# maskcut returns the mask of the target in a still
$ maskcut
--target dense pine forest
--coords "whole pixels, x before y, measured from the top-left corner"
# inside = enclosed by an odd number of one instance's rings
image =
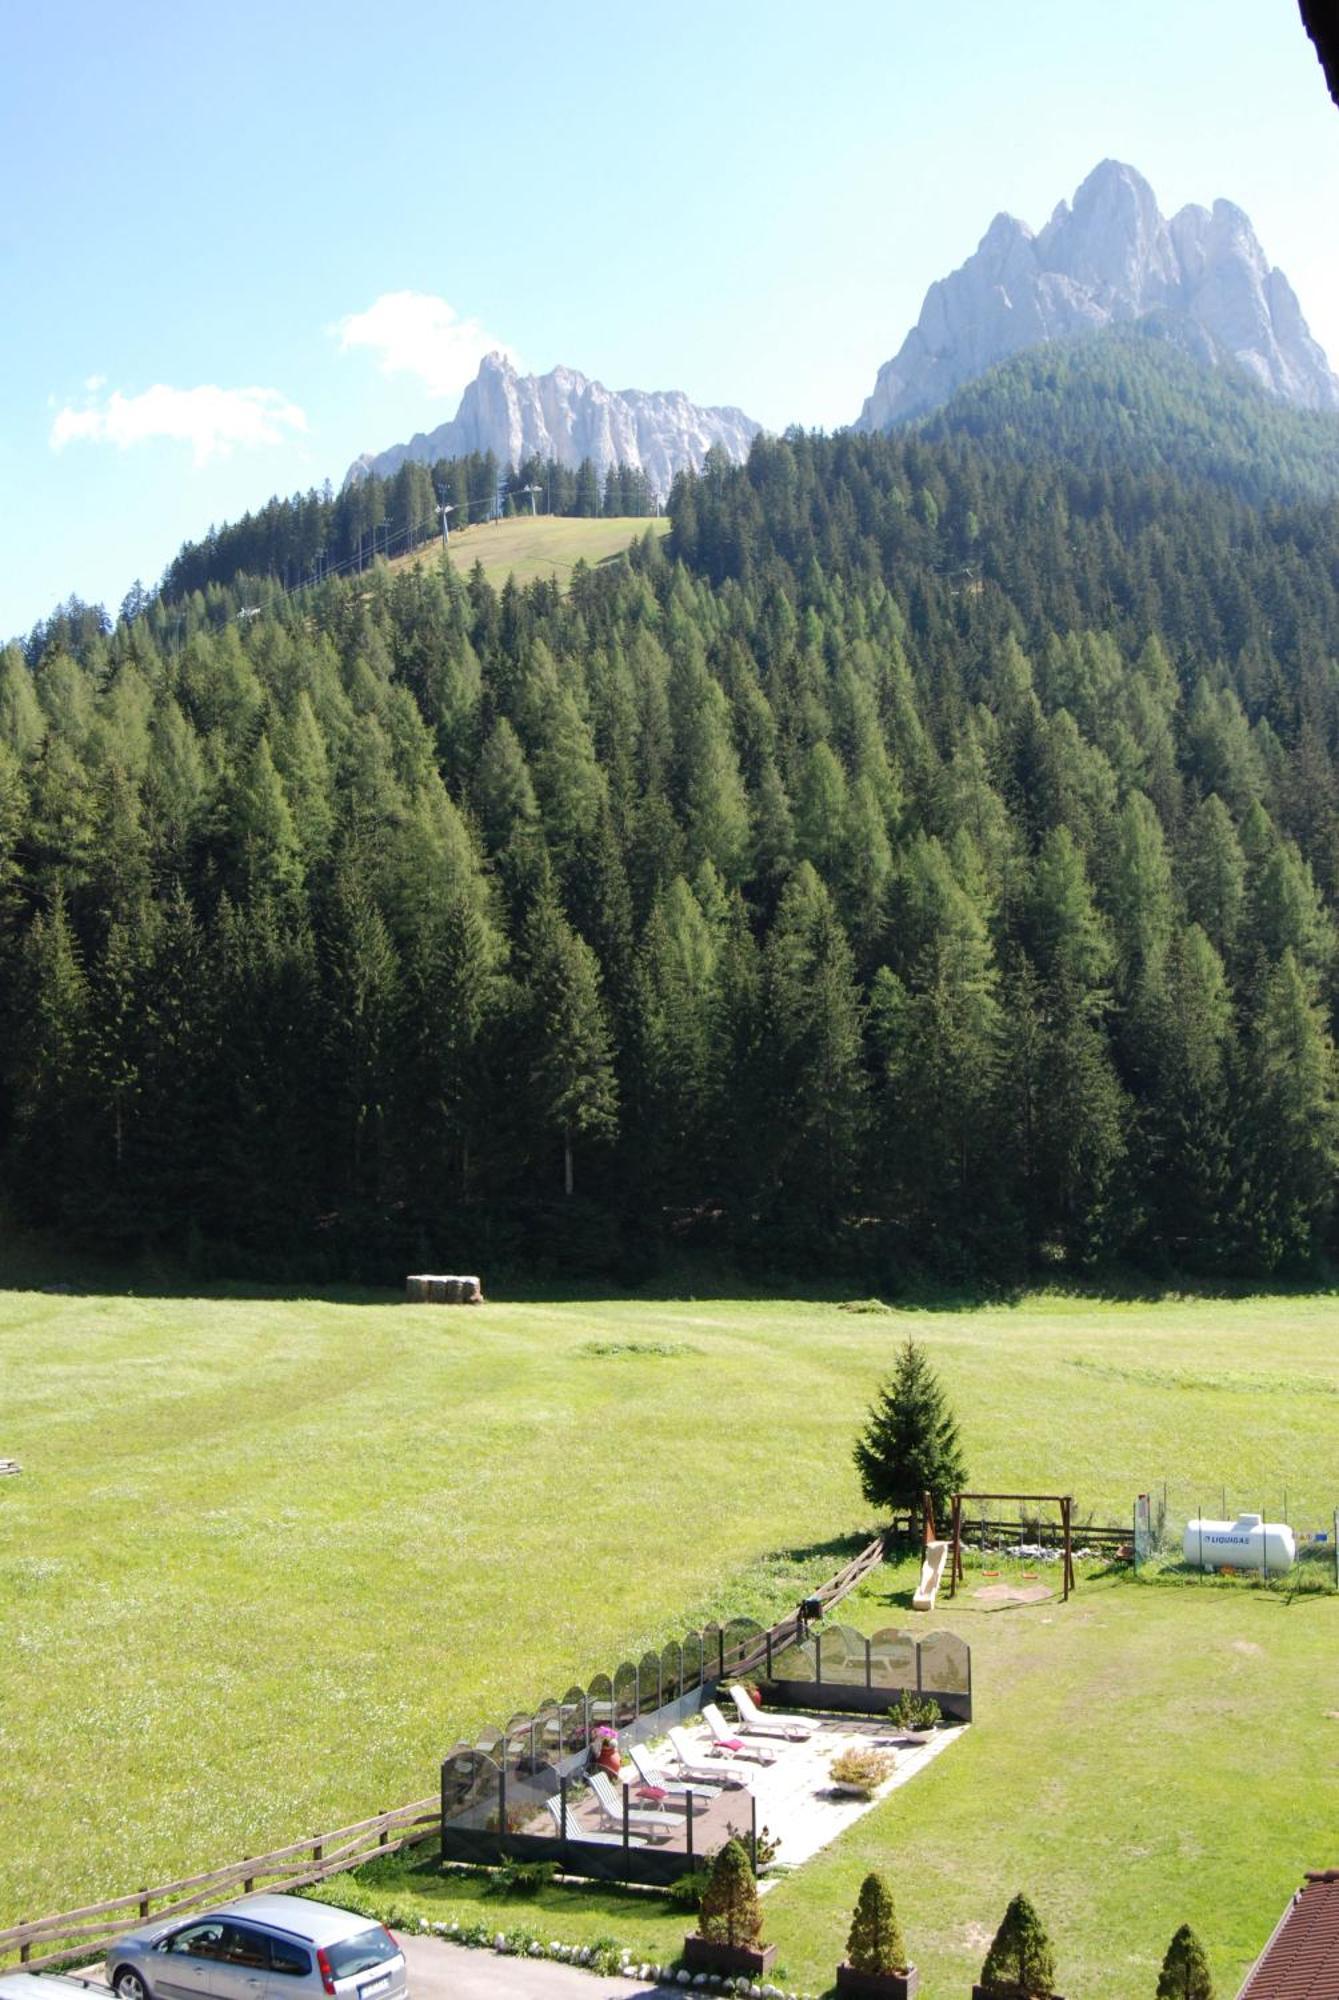
[[[1225,478],[1013,450],[946,421],[925,436],[759,439],[745,468],[714,461],[676,484],[668,546],[645,541],[609,570],[498,592],[437,559],[394,574],[382,563],[265,607],[224,583],[140,604],[114,626],[71,606],[0,661],[0,962],[3,966],[3,1196],[22,1220],[116,1251],[152,1244],[218,1269],[387,1276],[418,1262],[649,1274],[669,1247],[711,1246],[754,1270],[1003,1279],[1110,1264],[1253,1277],[1312,1266],[1331,1249],[1339,1122],[1334,1043],[1339,835],[1339,502],[1268,499]]]

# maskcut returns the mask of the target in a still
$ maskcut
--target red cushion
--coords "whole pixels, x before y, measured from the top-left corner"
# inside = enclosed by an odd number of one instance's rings
[[[642,1784],[637,1787],[636,1796],[658,1801],[666,1798],[669,1794],[665,1788],[655,1785]]]

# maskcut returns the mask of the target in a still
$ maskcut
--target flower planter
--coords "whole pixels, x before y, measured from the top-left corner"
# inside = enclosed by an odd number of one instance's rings
[[[919,1971],[913,1964],[900,1973],[878,1974],[862,1973],[844,1963],[837,1967],[836,1989],[839,1995],[845,1996],[845,2000],[914,2000],[919,1984]]]
[[[755,1947],[730,1945],[703,1938],[695,1933],[685,1936],[683,1958],[685,1968],[692,1972],[714,1973],[729,1977],[745,1975],[755,1979],[769,1971],[777,1955],[778,1947],[774,1944]]]

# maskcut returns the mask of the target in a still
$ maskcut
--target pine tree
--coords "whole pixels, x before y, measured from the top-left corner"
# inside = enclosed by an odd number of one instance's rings
[[[880,1874],[871,1871],[863,1880],[847,1941],[846,1961],[855,1972],[873,1976],[905,1973],[910,1967],[905,1944],[887,1882]]]
[[[899,1351],[892,1375],[881,1389],[853,1453],[864,1496],[873,1506],[920,1515],[927,1492],[937,1520],[946,1517],[954,1493],[961,1489],[967,1474],[957,1424],[940,1381],[932,1369],[926,1349],[909,1339]]]
[[[1155,2000],[1214,2000],[1214,1990],[1206,1956],[1202,1945],[1189,1925],[1182,1925],[1171,1939],[1160,1970]]]
[[[542,1126],[562,1138],[564,1194],[570,1197],[574,1190],[574,1141],[578,1138],[609,1140],[617,1133],[618,1094],[609,1029],[601,999],[599,966],[591,949],[569,927],[551,885],[541,892],[525,923],[521,941],[527,996],[528,1075]]]
[[[1053,1992],[1055,1977],[1053,1951],[1043,1925],[1028,1898],[1020,1893],[1012,1899],[985,1959],[980,1980],[981,1987],[987,1994],[1005,1996],[1010,2000],[1046,2000]]]

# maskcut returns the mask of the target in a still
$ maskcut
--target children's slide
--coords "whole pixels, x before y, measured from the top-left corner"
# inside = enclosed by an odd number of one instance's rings
[[[912,1601],[912,1610],[928,1612],[934,1609],[948,1552],[948,1542],[941,1540],[932,1540],[926,1544],[920,1582]]]

